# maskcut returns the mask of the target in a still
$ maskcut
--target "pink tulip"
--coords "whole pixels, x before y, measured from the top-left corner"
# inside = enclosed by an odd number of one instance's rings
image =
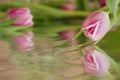
[[[31,13],[30,12],[29,8],[10,8],[12,9],[8,9],[7,12],[8,18],[11,19],[16,18],[16,21],[14,22],[13,23],[14,26],[24,26],[31,27],[33,24],[33,20],[32,22],[33,17]],[[34,45],[32,41],[33,35],[33,33],[31,32],[26,32],[26,34],[25,32],[23,36],[18,36],[13,38],[13,40],[17,45],[19,49],[23,51],[28,51],[32,49],[30,48]],[[15,46],[14,44],[13,46]]]
[[[76,6],[73,4],[63,4],[65,5],[61,5],[57,8],[64,10],[70,10],[68,11],[72,10],[71,11],[74,10],[75,10]]]
[[[83,47],[82,51],[84,55],[84,56],[81,57],[81,60],[84,66],[84,69],[86,73],[88,73],[96,75],[100,75],[106,72],[109,68],[109,62],[107,58],[100,52],[99,51],[94,49],[92,46],[89,46],[84,48]]]
[[[65,40],[68,39],[72,39],[75,35],[76,32],[73,30],[66,30],[68,31],[64,31],[59,33],[61,37],[61,39]]]
[[[63,31],[59,33],[62,40],[68,40],[74,38],[74,37],[76,33],[76,31],[72,30],[65,30],[67,31]],[[75,10],[76,6],[73,4],[64,4],[58,7],[58,8],[63,10],[70,11]],[[70,45],[76,45],[77,43],[77,41],[73,40],[70,42]]]
[[[102,7],[106,6],[106,0],[99,0],[99,4],[101,8]]]
[[[75,37],[76,32],[73,30],[66,30],[68,31],[63,31],[59,33],[60,36],[62,40],[69,40]],[[77,43],[77,41],[73,40],[71,40],[70,45],[76,45]]]
[[[102,11],[98,10],[99,11],[95,11],[92,13],[84,20],[82,25],[82,29],[85,35],[86,36],[92,40],[95,41],[101,39],[103,37],[104,37],[105,34],[109,31],[110,27],[110,20],[108,14]]]
[[[29,8],[10,8],[12,9],[8,9],[7,12],[8,18],[12,19],[13,18],[17,18],[15,22],[13,22],[13,25],[18,26],[26,26],[30,27],[33,26],[33,20],[32,22],[33,17],[30,12]]]
[[[31,32],[26,32],[25,35],[21,36],[14,37],[13,39],[14,41],[17,45],[19,49],[23,51],[28,51],[32,49],[30,48],[34,45],[32,41],[33,35],[33,33]]]

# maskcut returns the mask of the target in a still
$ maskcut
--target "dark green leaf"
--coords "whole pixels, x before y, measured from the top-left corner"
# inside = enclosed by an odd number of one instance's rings
[[[110,56],[119,61],[120,59],[119,60],[120,52],[120,43],[119,45],[120,41],[120,28],[118,28],[118,29],[114,31],[111,31],[103,38],[104,39],[99,42],[101,43],[98,43],[98,46],[102,48],[105,52],[109,54]]]

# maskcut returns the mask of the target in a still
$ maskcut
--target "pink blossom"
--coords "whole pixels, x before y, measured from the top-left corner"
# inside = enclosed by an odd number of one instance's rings
[[[73,30],[66,30],[68,31],[63,31],[59,33],[61,37],[61,39],[65,40],[68,39],[72,39],[75,35],[76,32]]]
[[[84,69],[86,73],[88,73],[96,75],[100,75],[106,72],[109,68],[109,62],[107,58],[99,51],[95,49],[91,46],[90,46],[83,48],[82,51],[84,55],[84,56],[81,57],[81,60],[84,66]]]
[[[30,12],[29,8],[11,8],[7,10],[7,15],[9,19],[17,18],[16,19],[15,23],[14,21],[13,24],[15,26],[24,26],[31,27],[33,24],[33,20],[32,22],[33,17],[31,13]],[[26,34],[25,32],[23,36],[17,36],[13,38],[13,41],[17,44],[17,48],[18,48],[23,51],[27,51],[32,49],[30,48],[34,45],[32,41],[33,35],[33,33],[31,32],[26,32]],[[14,44],[13,47],[15,46]]]
[[[8,18],[12,19],[13,18],[17,18],[15,22],[13,22],[13,25],[18,26],[26,26],[30,27],[33,26],[33,20],[32,22],[33,17],[31,13],[30,12],[29,8],[11,8],[7,10],[7,14]]]
[[[102,7],[106,6],[106,0],[99,0],[99,4],[101,8]]]
[[[76,31],[74,30],[65,30],[67,31],[63,31],[59,33],[62,40],[69,40],[73,38],[74,38],[74,37],[76,33]],[[63,10],[70,11],[75,10],[76,6],[73,4],[62,4],[64,5],[59,5],[61,6],[57,7]],[[72,45],[76,45],[77,43],[77,41],[73,40],[71,40],[69,44]]]
[[[33,35],[33,33],[31,32],[27,32],[22,36],[18,36],[13,38],[14,41],[17,45],[19,49],[23,51],[28,51],[32,49],[30,48],[34,45],[32,41]]]
[[[95,41],[101,39],[103,37],[104,37],[105,34],[109,31],[110,27],[110,20],[108,14],[102,11],[98,10],[99,11],[95,11],[92,13],[84,20],[82,25],[82,29],[85,35],[86,36],[92,40]]]
[[[70,10],[68,11],[72,10],[71,11],[74,10],[75,10],[76,6],[73,4],[65,4],[61,5],[57,8],[64,10]]]
[[[72,37],[73,39],[76,33],[76,31],[72,30],[66,30],[68,31],[63,31],[59,33],[60,36],[62,40],[71,40],[70,43],[70,45],[76,45],[77,43],[77,41],[73,40],[72,41]]]

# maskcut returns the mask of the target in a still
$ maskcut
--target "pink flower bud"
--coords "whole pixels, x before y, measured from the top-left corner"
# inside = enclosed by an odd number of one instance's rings
[[[101,8],[102,7],[106,6],[106,0],[99,0],[99,4]]]
[[[69,30],[67,31],[63,31],[59,33],[60,36],[62,40],[69,40],[73,38],[74,38],[74,37],[76,33],[77,32],[73,30]],[[70,45],[76,45],[77,43],[77,41],[73,40],[71,40]]]
[[[72,30],[65,30],[67,31],[63,31],[59,33],[62,40],[68,40],[74,38],[74,37],[76,33],[76,31]],[[65,4],[60,6],[57,8],[61,8],[59,9],[70,11],[75,10],[76,6],[73,4]],[[76,45],[77,43],[78,42],[74,40],[70,40],[72,41],[68,44],[72,45]]]
[[[59,8],[63,10],[72,10],[70,11],[75,10],[76,6],[73,4],[65,4],[58,7]]]
[[[24,36],[18,36],[13,38],[14,41],[17,45],[19,49],[23,51],[28,51],[32,49],[30,48],[34,45],[32,41],[33,33],[31,32],[26,32]]]
[[[105,34],[109,31],[110,27],[110,20],[108,14],[102,11],[98,10],[99,11],[96,11],[92,13],[84,20],[82,25],[82,29],[86,37],[87,36],[89,38],[94,41],[101,39],[103,37],[104,37]]]
[[[27,27],[33,26],[33,20],[32,22],[33,17],[30,12],[29,8],[10,8],[12,9],[8,9],[7,12],[8,18],[12,19],[13,18],[17,18],[15,22],[14,21],[13,25],[18,26],[29,26]]]
[[[81,57],[81,60],[84,66],[84,69],[86,73],[88,73],[96,75],[100,75],[107,71],[109,68],[109,62],[107,58],[100,52],[99,51],[94,49],[92,46],[89,46],[84,48],[83,47],[82,51],[84,55],[84,56]]]
[[[61,37],[61,39],[65,40],[68,39],[72,39],[75,35],[76,32],[73,30],[69,30],[67,31],[63,31],[59,33]]]

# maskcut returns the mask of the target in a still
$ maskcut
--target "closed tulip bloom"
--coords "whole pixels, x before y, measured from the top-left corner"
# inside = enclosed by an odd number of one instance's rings
[[[77,43],[77,41],[71,39],[73,38],[74,38],[74,37],[76,33],[76,31],[72,30],[66,30],[68,31],[63,31],[59,33],[60,36],[62,40],[71,40],[71,42],[68,44],[72,45],[76,45]]]
[[[93,47],[89,46],[84,48],[83,47],[82,51],[84,55],[84,56],[81,57],[81,60],[84,66],[84,69],[86,73],[88,73],[96,75],[100,75],[106,72],[109,68],[109,62],[107,58],[100,52],[99,51],[94,49]]]
[[[19,50],[26,51],[28,51],[32,49],[30,48],[34,45],[32,41],[33,35],[33,33],[31,32],[27,32],[22,36],[18,36],[13,38],[14,41],[17,45]]]
[[[73,38],[74,38],[74,37],[76,33],[76,31],[74,30],[65,30],[67,31],[63,31],[59,33],[60,36],[62,40],[69,40]],[[60,5],[58,8],[63,10],[70,11],[71,11],[75,10],[76,6],[73,4],[62,4],[64,5]],[[77,43],[78,42],[74,40],[70,40],[72,41],[68,44],[72,45],[76,45]]]
[[[31,13],[30,12],[29,8],[12,8],[7,10],[7,15],[9,19],[16,18],[17,18],[15,22],[13,22],[13,25],[18,26],[26,26],[30,27],[33,26],[33,20],[32,22],[33,17]]]
[[[74,10],[75,10],[76,6],[73,4],[65,4],[61,5],[57,8],[64,10],[70,10],[68,11],[72,10],[71,11]]]
[[[64,31],[59,33],[61,37],[61,39],[66,40],[66,39],[70,39],[74,38],[76,32],[73,30],[66,30],[68,31]]]
[[[106,0],[99,0],[99,4],[101,8],[102,7],[106,6]]]
[[[105,12],[98,10],[99,11],[95,11],[88,16],[83,22],[82,25],[82,29],[85,35],[86,36],[91,39],[91,40],[96,41],[102,38],[102,36],[103,38],[105,34],[109,31],[110,27],[110,20],[108,14]]]

